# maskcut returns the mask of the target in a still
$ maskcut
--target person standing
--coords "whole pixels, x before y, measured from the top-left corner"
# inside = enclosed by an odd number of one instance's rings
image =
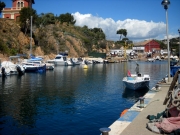
[[[139,73],[139,65],[140,64],[136,63],[136,67],[135,71],[138,76]]]

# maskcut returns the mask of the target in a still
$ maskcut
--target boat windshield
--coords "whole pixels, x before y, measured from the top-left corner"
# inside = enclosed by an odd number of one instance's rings
[[[54,59],[61,59],[61,56],[58,56]]]

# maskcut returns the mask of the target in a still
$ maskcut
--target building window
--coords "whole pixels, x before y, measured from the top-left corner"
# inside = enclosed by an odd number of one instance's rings
[[[19,8],[23,8],[24,6],[24,2],[17,2],[17,7]]]
[[[21,3],[21,8],[25,7],[24,6],[24,3],[22,1]]]
[[[20,7],[20,2],[17,3],[18,7],[19,9]]]

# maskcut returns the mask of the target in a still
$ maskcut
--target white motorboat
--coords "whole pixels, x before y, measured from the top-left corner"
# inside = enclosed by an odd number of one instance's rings
[[[155,59],[153,58],[148,58],[147,61],[150,62],[155,62]]]
[[[45,63],[46,65],[46,70],[53,70],[54,68],[54,64],[52,63]]]
[[[3,61],[1,64],[1,71],[4,77],[5,76],[17,74],[21,74],[20,75],[24,74],[24,72],[25,72],[23,67],[21,67],[23,66],[19,64],[15,64],[10,61]]]
[[[82,58],[70,58],[70,61],[75,65],[80,65],[82,62],[83,61]]]
[[[161,60],[160,56],[156,56],[156,58],[154,59],[161,61],[162,59]]]
[[[69,66],[67,65],[72,66],[73,64],[69,59],[68,61],[67,56],[59,54],[57,55],[56,56],[53,60],[47,60],[47,63],[52,63],[56,66]]]
[[[139,75],[135,74],[133,74],[130,76],[122,78],[124,79],[122,80],[126,87],[127,88],[134,90],[140,89],[145,87],[149,87],[150,77],[149,75],[143,74],[145,75],[137,74]]]

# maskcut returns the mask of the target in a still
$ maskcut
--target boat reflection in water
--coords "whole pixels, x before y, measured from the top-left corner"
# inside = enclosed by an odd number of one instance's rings
[[[149,90],[149,88],[145,88],[141,89],[135,91],[127,88],[125,88],[123,93],[122,96],[124,98],[126,98],[134,101],[135,102],[139,100],[139,97],[143,97]]]

